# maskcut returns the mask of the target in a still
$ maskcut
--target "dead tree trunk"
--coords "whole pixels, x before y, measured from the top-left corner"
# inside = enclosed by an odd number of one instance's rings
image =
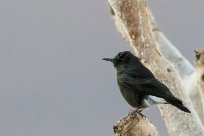
[[[159,80],[168,86],[174,95],[183,100],[192,113],[188,114],[178,110],[172,106],[165,105],[165,107],[161,105],[159,108],[167,128],[168,132],[170,136],[181,136],[179,135],[191,136],[204,135],[204,129],[201,123],[203,113],[203,109],[202,104],[196,104],[201,98],[197,86],[193,91],[189,89],[185,91],[186,84],[190,79],[195,72],[194,68],[190,64],[180,53],[157,28],[153,17],[146,5],[146,0],[108,0],[112,10],[113,19],[114,18],[117,30],[121,33],[124,38],[128,40],[130,44],[135,50],[137,56],[141,58],[142,62],[149,68]],[[136,128],[131,126],[138,126],[137,121],[134,125],[134,117],[127,120],[124,127],[116,127],[120,126],[120,122],[113,128],[120,128],[120,131],[115,131],[115,136],[119,135],[130,136],[137,135],[136,130],[131,128]],[[147,121],[141,130],[147,131],[151,125]],[[156,129],[150,129],[156,133],[151,133],[157,135]],[[141,121],[145,121],[146,119],[141,118]],[[197,97],[195,101],[195,97]]]

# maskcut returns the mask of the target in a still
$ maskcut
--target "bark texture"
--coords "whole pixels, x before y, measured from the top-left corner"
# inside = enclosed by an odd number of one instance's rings
[[[118,120],[117,124],[113,127],[115,136],[159,136],[159,134],[155,127],[147,120],[148,119],[139,113],[135,112],[128,115],[129,116],[122,118],[119,122]]]
[[[193,107],[195,111],[198,115],[203,125],[204,125],[204,100],[204,95],[201,90],[200,92],[201,89],[198,84],[197,79],[198,81],[198,71],[197,74],[194,68],[190,63],[180,52],[166,37],[158,28],[155,21],[153,16],[150,10],[148,10],[151,19],[151,23],[153,26],[153,31],[157,42],[158,50],[163,57],[175,68],[178,72],[182,81],[183,82],[181,82],[185,92],[186,92],[189,97]],[[199,72],[200,75],[203,72]],[[201,51],[197,51],[197,53],[199,52]]]
[[[174,136],[181,136],[179,135],[191,136],[204,135],[204,130],[200,121],[195,111],[191,105],[191,102],[187,94],[183,89],[181,77],[185,77],[176,68],[170,61],[166,60],[164,54],[160,51],[159,40],[158,42],[159,35],[156,35],[155,31],[157,30],[153,21],[153,18],[151,14],[146,5],[146,0],[109,0],[112,10],[112,15],[114,15],[115,22],[117,29],[122,35],[125,38],[129,41],[130,45],[132,45],[135,50],[137,56],[141,58],[142,62],[150,69],[159,80],[168,86],[174,95],[183,100],[192,113],[190,114],[185,113],[169,105],[159,106],[160,110],[168,131],[169,135]],[[193,68],[191,70],[190,68],[185,72],[193,73]],[[184,66],[189,64],[186,62]],[[179,68],[181,68],[178,64]],[[182,60],[185,61],[185,59]]]
[[[202,108],[201,108],[203,112],[202,114],[202,118],[201,120],[204,126],[204,49],[200,49],[202,50],[198,50],[196,51],[195,49],[195,54],[196,58],[195,63],[196,73],[196,77],[197,81],[196,79],[197,82],[196,82],[198,86],[199,90],[199,92],[201,99],[196,100],[200,102],[201,105],[202,103]]]

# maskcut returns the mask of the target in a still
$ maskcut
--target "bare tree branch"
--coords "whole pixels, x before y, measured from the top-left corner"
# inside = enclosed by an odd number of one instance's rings
[[[117,123],[113,128],[114,128],[114,132],[115,136],[159,136],[159,134],[155,127],[147,120],[148,119],[139,113],[135,112],[131,114],[130,114],[126,117],[125,117],[119,121]]]
[[[200,135],[204,134],[204,130],[200,121],[196,113],[192,107],[191,102],[188,96],[184,90],[183,92],[181,77],[185,75],[180,76],[177,69],[170,62],[166,60],[162,53],[160,51],[158,40],[154,32],[154,26],[152,23],[152,18],[150,13],[146,6],[146,0],[108,0],[112,8],[117,29],[122,35],[124,37],[128,40],[135,50],[137,55],[141,58],[144,64],[151,69],[151,70],[158,79],[169,87],[173,94],[184,101],[185,103],[190,109],[192,113],[190,114],[185,113],[171,106],[167,105],[163,106],[159,106],[161,113],[167,127],[169,135],[174,136],[183,135],[188,136]],[[187,71],[190,73],[194,70]]]
[[[181,78],[182,82],[181,82],[185,92],[186,92],[190,99],[193,107],[198,115],[203,125],[204,125],[204,96],[203,98],[204,94],[202,93],[201,92],[197,80],[197,76],[196,72],[194,68],[190,63],[180,52],[165,36],[158,28],[156,24],[155,20],[150,10],[148,10],[148,14],[150,15],[151,23],[153,26],[153,31],[157,41],[158,50],[163,57],[177,70]]]

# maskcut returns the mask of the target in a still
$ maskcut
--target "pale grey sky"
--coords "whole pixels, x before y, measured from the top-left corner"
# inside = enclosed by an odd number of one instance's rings
[[[113,135],[112,125],[120,118],[128,113],[130,108],[121,96],[116,83],[115,76],[115,71],[111,65],[100,60],[104,57],[114,56],[118,52],[122,50],[132,50],[116,31],[114,24],[110,16],[107,1],[101,1],[91,0],[87,1],[65,0],[0,0],[0,71],[0,136],[77,136],[81,135],[90,136],[105,136]],[[194,1],[190,0],[165,0],[161,1],[149,1],[150,6],[154,13],[160,28],[188,59],[193,60],[193,50],[202,47],[204,43],[203,37],[204,33],[204,20],[203,13],[204,2],[201,0]],[[158,128],[162,136],[166,134],[158,110],[154,107],[144,111],[149,118]]]

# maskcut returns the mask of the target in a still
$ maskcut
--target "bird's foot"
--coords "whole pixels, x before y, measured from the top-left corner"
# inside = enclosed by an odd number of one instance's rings
[[[139,108],[135,110],[139,113],[141,113],[143,109],[142,109]]]
[[[128,115],[133,115],[137,112],[136,111],[135,109],[131,109],[128,113]]]
[[[139,113],[141,116],[142,109],[138,108],[136,109],[132,109],[127,113],[130,115],[134,115],[135,113]]]

